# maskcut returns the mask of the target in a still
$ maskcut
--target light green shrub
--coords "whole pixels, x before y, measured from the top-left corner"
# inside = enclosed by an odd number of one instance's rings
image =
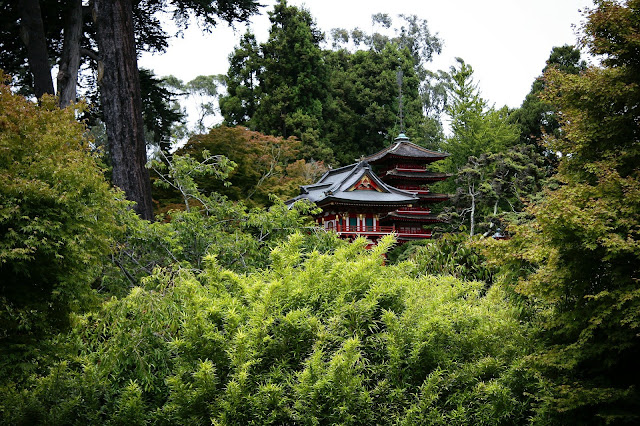
[[[98,312],[77,317],[73,332],[66,337],[76,344],[76,354],[56,366],[48,375],[32,378],[27,391],[12,387],[2,390],[0,409],[6,423],[18,423],[33,415],[45,423],[68,423],[57,413],[62,406],[75,422],[113,423],[122,420],[169,424],[374,424],[525,424],[540,383],[523,368],[523,361],[532,348],[529,328],[521,322],[498,288],[483,293],[484,283],[461,281],[452,277],[414,276],[413,265],[384,266],[382,254],[393,242],[387,239],[374,250],[366,250],[363,239],[339,248],[332,254],[305,251],[303,235],[296,234],[272,252],[272,267],[253,274],[241,275],[221,268],[213,256],[205,259],[203,272],[198,275],[179,267],[157,271],[126,297],[109,301]]]

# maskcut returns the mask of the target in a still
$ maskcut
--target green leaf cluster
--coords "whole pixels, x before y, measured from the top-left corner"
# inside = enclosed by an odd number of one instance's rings
[[[223,179],[212,179],[208,176],[196,177],[196,181],[201,191],[206,193],[215,192],[225,195],[235,201],[241,201],[250,206],[269,206],[273,195],[283,199],[291,198],[299,193],[299,186],[312,183],[326,171],[326,167],[320,162],[300,160],[301,152],[301,142],[294,137],[286,138],[267,135],[240,126],[232,127],[220,126],[212,128],[207,134],[193,136],[185,146],[175,152],[179,155],[189,155],[200,161],[204,158],[205,151],[226,157],[233,162],[234,166]]]
[[[485,282],[487,289],[493,282],[494,275],[497,271],[492,266],[488,265],[477,238],[470,238],[464,233],[446,234],[435,240],[416,246],[406,256],[415,262],[420,273],[432,275],[450,275],[462,280]]]
[[[86,308],[94,303],[94,283],[100,275],[103,257],[109,253],[116,239],[123,231],[117,217],[128,208],[121,194],[111,188],[104,178],[97,156],[91,152],[84,125],[75,120],[76,109],[59,110],[53,97],[43,98],[38,106],[12,93],[10,87],[4,84],[5,77],[0,74],[0,204],[0,339],[18,340],[50,332],[66,324],[68,313]]]
[[[451,136],[445,140],[441,148],[451,155],[441,163],[440,167],[454,173],[465,164],[471,156],[478,157],[483,154],[503,152],[518,142],[518,128],[508,121],[509,111],[506,107],[499,109],[489,105],[487,101],[481,97],[477,84],[473,78],[473,68],[462,59],[457,58],[458,64],[450,69],[450,80],[448,84],[448,99],[445,111],[451,121]]]

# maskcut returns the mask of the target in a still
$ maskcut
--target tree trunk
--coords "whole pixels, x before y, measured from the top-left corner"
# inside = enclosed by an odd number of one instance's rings
[[[476,198],[475,185],[471,185],[469,189],[469,194],[471,198],[470,217],[470,235],[472,238],[475,234],[475,218],[476,202]]]
[[[113,166],[112,175],[113,183],[122,189],[129,200],[136,202],[135,211],[144,219],[153,220],[149,173],[145,166],[147,161],[142,114],[141,94],[133,26],[132,5],[131,0],[95,0],[94,6],[98,46],[102,62],[98,68],[98,77],[109,148]]]
[[[52,79],[42,16],[39,0],[19,0],[19,6],[21,17],[21,37],[27,49],[27,56],[30,70],[34,80],[34,90],[35,94],[38,99],[45,94],[55,94]]]
[[[82,0],[71,0],[71,4],[68,13],[65,18],[64,37],[64,41],[57,80],[57,85],[60,107],[63,108],[76,101],[76,93],[78,77],[78,72],[80,64],[80,43],[83,27],[83,17]]]

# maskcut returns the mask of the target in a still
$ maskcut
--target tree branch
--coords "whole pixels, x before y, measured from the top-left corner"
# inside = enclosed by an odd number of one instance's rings
[[[85,56],[97,62],[101,59],[98,53],[90,49],[84,48],[80,48],[79,50],[81,56]]]

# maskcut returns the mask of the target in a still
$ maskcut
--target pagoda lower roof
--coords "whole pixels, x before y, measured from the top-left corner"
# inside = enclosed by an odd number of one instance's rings
[[[417,193],[417,194],[421,201],[439,202],[449,200],[450,196],[446,194],[436,193]]]
[[[286,202],[287,205],[292,205],[296,200],[306,199],[320,206],[329,204],[351,206],[399,206],[418,203],[420,199],[416,194],[396,188],[385,183],[371,170],[371,166],[364,161],[351,165],[328,171],[314,184],[302,186],[300,195]]]
[[[347,200],[340,198],[326,198],[322,200],[315,203],[319,207],[339,206],[350,207],[386,207],[390,210],[394,210],[411,204],[411,201],[403,202],[387,202],[363,200],[359,201],[355,200]],[[415,205],[416,200],[412,201]]]

